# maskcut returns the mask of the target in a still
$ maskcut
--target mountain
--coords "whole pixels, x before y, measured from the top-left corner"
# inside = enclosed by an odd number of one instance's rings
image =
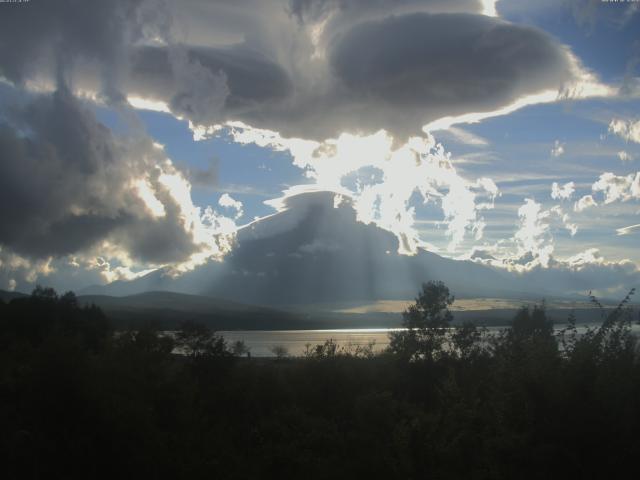
[[[172,292],[146,292],[141,294],[120,297],[101,295],[82,295],[77,298],[81,305],[95,304],[100,307],[117,327],[136,327],[142,324],[152,324],[163,330],[173,330],[179,328],[182,321],[189,320],[204,324],[215,330],[311,330],[343,328],[384,328],[401,326],[400,308],[393,312],[350,313],[338,310],[329,305],[307,305],[303,307],[284,310],[248,305],[204,296],[184,294]],[[488,310],[453,307],[455,320],[459,322],[470,321],[479,324],[496,326],[508,324],[516,313],[517,303],[511,308],[497,308]],[[601,320],[601,312],[582,304],[579,308],[572,309],[581,322],[593,322]],[[566,321],[569,310],[565,304],[548,304],[548,316],[558,322]]]
[[[215,329],[260,329],[300,327],[307,319],[301,315],[262,307],[258,307],[210,297],[184,294],[172,292],[147,292],[128,296],[82,295],[77,298],[81,305],[95,304],[100,307],[117,326],[134,326],[143,323],[152,323],[163,329],[176,329],[181,321],[190,320],[205,324]]]
[[[14,299],[15,298],[19,298],[26,297],[27,295],[23,293],[10,291],[0,290],[0,300],[6,303],[7,303]]]
[[[174,279],[163,270],[158,270],[136,280],[115,282],[106,286],[86,289],[81,293],[89,294],[126,295],[151,291],[171,291],[209,296],[256,305],[283,306],[351,301],[367,302],[382,299],[412,299],[424,281],[442,279],[457,296],[522,298],[527,296],[521,282],[514,282],[513,275],[478,263],[448,259],[422,249],[414,256],[398,254],[398,238],[393,234],[372,224],[367,225],[357,221],[355,210],[347,200],[334,207],[334,192],[312,192],[288,198],[282,211],[249,224],[238,231],[236,246],[222,262],[211,262]]]

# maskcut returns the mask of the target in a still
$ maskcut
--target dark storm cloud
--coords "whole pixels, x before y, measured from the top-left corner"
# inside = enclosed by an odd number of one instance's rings
[[[373,15],[386,16],[392,11],[396,13],[406,13],[410,11],[423,11],[427,9],[431,12],[456,12],[482,13],[482,3],[478,0],[342,0],[289,0],[289,12],[301,22],[315,22],[325,18],[334,11],[340,11],[340,18],[332,19],[333,22],[354,22],[354,18]]]
[[[161,198],[167,215],[158,219],[152,217],[132,187],[131,180],[155,168],[150,140],[132,146],[120,141],[66,90],[62,88],[53,94],[41,96],[22,108],[15,108],[0,125],[0,219],[0,244],[19,254],[34,258],[65,255],[85,250],[102,240],[112,239],[134,257],[147,262],[160,263],[184,259],[197,248],[183,226],[179,208],[166,191]]]
[[[357,26],[335,40],[331,52],[331,64],[337,76],[357,95],[382,99],[388,102],[409,106],[416,101],[431,108],[454,107],[459,103],[467,108],[486,102],[490,104],[507,99],[519,88],[534,90],[542,85],[559,85],[567,75],[565,59],[549,37],[536,30],[518,27],[478,15],[452,14],[414,14],[401,17],[394,17]]]
[[[383,128],[399,119],[400,114],[406,116],[404,128],[419,126],[440,117],[478,111],[489,111],[513,101],[526,92],[537,92],[548,88],[559,89],[570,73],[566,55],[548,36],[537,30],[517,26],[484,16],[463,14],[427,14],[417,13],[358,25],[332,41],[330,53],[330,63],[335,74],[348,90],[348,96],[371,115],[363,116],[372,128]]]
[[[96,175],[101,166],[109,166],[119,154],[109,140],[108,130],[90,118],[87,112],[80,108],[69,92],[62,90],[50,97],[42,98],[12,116],[13,123],[19,128],[13,128],[6,124],[0,125],[0,208],[3,221],[0,225],[0,242],[17,250],[35,254],[64,253],[88,246],[103,234],[109,223],[99,214],[88,220],[85,215],[71,214],[71,207],[78,201],[90,210],[96,207],[97,198],[87,188],[88,179]],[[64,238],[64,223],[77,225],[84,222],[85,229],[70,228],[70,234],[82,229],[82,236]]]
[[[204,48],[186,50],[189,62],[211,76],[201,95],[191,88],[188,106],[217,92],[223,97],[218,108],[194,111],[181,107],[179,94],[181,80],[172,66],[170,51],[165,48],[146,48],[135,52],[131,89],[143,93],[142,86],[167,102],[174,112],[199,124],[211,125],[227,120],[240,120],[253,126],[275,130],[286,136],[321,139],[338,136],[343,131],[370,133],[384,128],[401,139],[419,133],[422,126],[439,118],[473,112],[491,111],[509,104],[524,95],[549,90],[559,90],[572,76],[569,58],[565,50],[543,32],[481,15],[449,13],[431,14],[418,12],[399,16],[389,16],[362,23],[349,24],[341,17],[325,26],[325,66],[306,83],[274,62],[251,51],[248,45],[226,49]],[[309,63],[310,72],[318,66],[306,58],[299,60],[298,69]],[[224,76],[225,92],[215,75]]]
[[[142,47],[135,50],[132,55],[132,67],[129,88],[140,95],[151,93],[157,97],[166,100],[174,113],[185,116],[197,123],[214,122],[222,115],[230,117],[259,109],[270,103],[282,100],[288,96],[293,88],[285,69],[258,53],[244,48],[222,48],[188,47],[179,45],[170,47]],[[217,108],[200,109],[203,101],[210,106],[212,102],[204,99],[208,98],[220,104]],[[199,77],[201,81],[193,81]]]
[[[560,88],[573,77],[568,51],[543,32],[481,15],[482,5],[478,0],[442,1],[390,0],[255,0],[206,2],[193,0],[178,3],[143,0],[139,2],[30,2],[23,8],[4,9],[10,14],[0,18],[0,72],[15,82],[37,75],[52,75],[52,67],[72,78],[74,87],[105,92],[112,99],[119,93],[165,102],[175,114],[201,126],[239,120],[253,126],[277,131],[286,136],[322,139],[346,132],[372,133],[383,127],[399,139],[418,133],[423,125],[439,118],[473,112],[489,112],[505,106],[524,95]]]
[[[68,0],[58,1],[32,0],[21,4],[3,6],[0,18],[0,74],[18,84],[36,75],[66,76],[78,62],[94,64],[98,67],[103,92],[109,96],[119,95],[117,91],[118,77],[124,73],[128,46],[142,36],[143,11],[139,10],[142,0],[120,0],[102,1]]]

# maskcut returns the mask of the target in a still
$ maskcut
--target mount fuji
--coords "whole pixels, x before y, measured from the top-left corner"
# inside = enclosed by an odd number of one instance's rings
[[[503,270],[470,261],[449,259],[422,249],[415,255],[398,254],[399,241],[394,234],[377,226],[357,221],[355,210],[348,199],[334,206],[334,192],[311,192],[288,197],[282,211],[256,221],[238,230],[234,249],[220,262],[213,261],[175,278],[162,268],[132,281],[119,281],[103,286],[90,287],[81,292],[87,294],[128,295],[151,291],[169,291],[209,296],[252,304],[277,306],[343,302],[365,302],[395,299],[405,300],[414,297],[422,282],[442,279],[458,297],[524,298],[532,293],[525,278]]]

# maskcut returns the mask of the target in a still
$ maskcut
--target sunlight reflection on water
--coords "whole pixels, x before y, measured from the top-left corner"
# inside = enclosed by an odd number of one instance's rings
[[[277,346],[281,346],[285,348],[289,356],[302,356],[308,344],[312,346],[322,344],[329,339],[333,339],[339,347],[358,346],[365,347],[373,341],[373,352],[379,352],[385,349],[389,343],[388,333],[399,329],[389,328],[375,328],[373,329],[343,329],[321,330],[287,330],[265,331],[218,331],[229,344],[239,340],[244,342],[246,346],[250,348],[251,356],[260,357],[271,357],[275,356],[271,349]],[[597,324],[583,324],[578,327],[578,332],[582,333],[589,327],[595,327]],[[505,327],[487,327],[489,334],[498,332]],[[633,324],[632,329],[636,334],[640,333],[640,325]],[[557,333],[565,325],[557,325],[555,329]]]

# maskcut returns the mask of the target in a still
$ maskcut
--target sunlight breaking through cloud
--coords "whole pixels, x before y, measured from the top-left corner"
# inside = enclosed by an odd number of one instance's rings
[[[481,215],[481,211],[493,208],[495,198],[500,195],[497,186],[491,179],[483,177],[471,182],[460,176],[453,165],[451,155],[427,133],[424,137],[412,137],[405,144],[394,148],[393,138],[383,130],[367,137],[343,133],[339,138],[320,142],[297,139],[285,139],[275,132],[257,129],[236,122],[229,125],[232,138],[239,143],[250,143],[280,151],[289,151],[295,165],[304,170],[307,176],[314,181],[313,187],[302,186],[288,193],[306,191],[310,188],[341,192],[346,191],[353,201],[359,220],[364,223],[373,223],[396,234],[400,242],[400,252],[413,255],[423,243],[415,229],[416,197],[424,204],[434,202],[440,205],[450,241],[447,249],[453,253],[469,232],[477,240],[482,238],[485,223]],[[348,187],[345,181],[355,176],[354,184]]]

